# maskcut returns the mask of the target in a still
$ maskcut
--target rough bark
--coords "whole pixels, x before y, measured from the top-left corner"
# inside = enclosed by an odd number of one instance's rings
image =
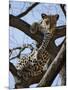
[[[65,62],[66,58],[65,45],[65,43],[64,43],[61,48],[59,52],[52,63],[51,64],[49,68],[39,83],[37,87],[42,87],[47,86],[45,87],[50,86],[51,86],[52,83],[56,76],[60,71]]]
[[[64,65],[60,72],[60,77],[61,75],[60,79],[61,77],[61,86],[66,85],[66,63],[64,63]]]
[[[43,35],[39,32],[37,34],[33,35],[31,34],[29,30],[30,30],[30,25],[24,21],[18,18],[20,18],[24,16],[30,11],[37,5],[40,3],[34,3],[33,5],[29,7],[26,11],[18,15],[17,17],[10,15],[10,21],[9,25],[13,27],[17,28],[29,36],[33,39],[37,41],[39,44],[40,45],[43,39]],[[61,36],[65,36],[66,34],[66,26],[64,25],[65,26],[56,27],[56,31],[55,35],[52,39],[47,48],[48,52],[54,57],[55,57],[59,50],[61,46],[61,45],[58,47],[55,46],[54,41],[55,39],[61,37]],[[9,68],[11,72],[14,76],[18,78],[19,77],[17,73],[17,71],[13,64],[10,62]],[[29,83],[27,83],[29,87],[30,84],[32,84],[32,82],[35,82],[40,80],[40,78],[42,78],[43,75],[41,75],[38,77],[36,77],[31,80],[33,81],[29,81]],[[66,16],[66,12],[64,8],[64,6],[60,5],[61,8],[65,16]],[[53,52],[54,50],[54,54]]]
[[[14,75],[13,76],[19,77],[17,73],[17,69],[15,67],[10,61],[9,63],[9,68],[10,72]]]

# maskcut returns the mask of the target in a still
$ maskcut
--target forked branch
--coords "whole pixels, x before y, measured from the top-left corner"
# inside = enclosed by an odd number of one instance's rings
[[[10,16],[10,23],[9,21],[10,26],[14,27],[18,29],[26,34],[33,39],[37,41],[39,45],[41,44],[43,39],[43,35],[39,32],[36,34],[35,35],[30,32],[30,24],[29,24],[23,20],[22,20],[15,16],[11,15]],[[56,27],[56,32],[53,38],[50,42],[47,48],[48,52],[53,56],[55,57],[60,48],[61,47],[56,47],[55,42],[54,44],[55,39],[57,39],[58,38],[66,35],[66,26],[64,25],[62,26]],[[51,52],[54,51],[54,53]]]
[[[44,86],[48,87],[46,86],[51,86],[52,83],[56,76],[60,71],[65,62],[66,58],[65,45],[65,41],[61,48],[54,60],[51,64],[47,71],[44,75],[40,82],[39,83],[37,87],[46,87]]]

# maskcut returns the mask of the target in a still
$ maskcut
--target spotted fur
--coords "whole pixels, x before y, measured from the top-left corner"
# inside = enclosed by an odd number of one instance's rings
[[[30,29],[31,33],[34,34],[38,32],[36,31],[41,31],[39,32],[43,33],[44,37],[41,45],[37,50],[34,50],[32,54],[24,59],[24,60],[21,61],[23,62],[19,62],[22,64],[22,68],[20,69],[19,69],[21,77],[22,77],[24,81],[27,81],[32,77],[39,75],[45,71],[46,71],[48,67],[47,62],[48,61],[52,58],[51,57],[49,53],[47,52],[46,48],[49,43],[49,42],[53,36],[55,32],[55,29],[56,23],[58,19],[58,15],[50,15],[42,14],[41,17],[42,15],[42,19],[41,23],[33,23],[31,28]]]

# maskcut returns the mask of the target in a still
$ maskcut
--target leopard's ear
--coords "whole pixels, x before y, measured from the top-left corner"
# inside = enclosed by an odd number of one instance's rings
[[[47,16],[46,14],[42,13],[41,16],[43,19]]]

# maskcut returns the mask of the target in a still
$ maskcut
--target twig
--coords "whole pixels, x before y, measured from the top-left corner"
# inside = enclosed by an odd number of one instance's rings
[[[11,49],[9,49],[10,54],[12,54],[13,51],[19,49],[20,49],[19,53],[15,56],[9,59],[10,60],[17,58],[20,58],[21,52],[25,50],[26,48],[30,48],[32,52],[33,48],[34,49],[31,44],[23,44],[23,46],[22,47],[18,47]]]
[[[60,4],[60,6],[66,18],[66,12],[64,6],[65,8],[65,4]]]
[[[37,2],[31,5],[31,6],[26,9],[27,10],[17,16],[19,18],[23,17],[24,16],[36,6],[40,3]]]

